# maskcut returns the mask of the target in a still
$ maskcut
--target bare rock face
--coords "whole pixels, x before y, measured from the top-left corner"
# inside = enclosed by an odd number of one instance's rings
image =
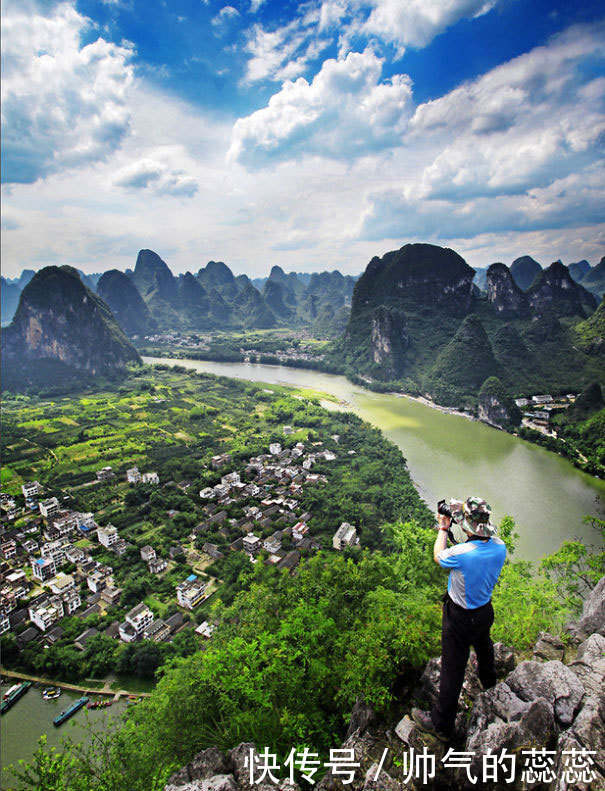
[[[590,634],[594,632],[605,635],[605,577],[603,577],[591,592],[584,603],[582,614],[578,622],[570,627],[569,631],[574,635],[582,639]]]
[[[516,283],[508,267],[501,263],[494,263],[488,268],[486,278],[486,286],[488,301],[495,307],[498,312],[509,312],[516,313],[526,310],[528,306],[527,298],[523,292]]]
[[[139,355],[123,333],[106,303],[83,284],[76,270],[70,267],[49,266],[39,271],[24,288],[12,324],[2,332],[2,355],[16,366],[24,362],[51,361],[92,375],[113,373],[124,369],[129,362],[140,362]]]
[[[533,651],[534,658],[538,660],[558,660],[563,661],[565,654],[565,645],[561,639],[546,632],[541,632],[538,637],[536,644]]]
[[[388,377],[395,377],[402,369],[402,355],[409,343],[409,339],[405,317],[402,311],[381,306],[373,312],[370,338],[372,359],[374,363],[383,367]]]
[[[557,731],[552,708],[548,701],[543,698],[537,698],[531,702],[518,718],[510,721],[495,720],[484,728],[471,731],[465,746],[465,751],[474,753],[473,764],[476,775],[480,775],[482,768],[482,757],[489,752],[499,753],[503,750],[510,752],[526,749],[528,745],[539,747],[549,747],[555,742]]]
[[[545,699],[553,706],[556,720],[561,726],[568,726],[573,720],[574,716],[585,693],[584,688],[573,671],[556,659],[545,663],[541,663],[533,661],[524,661],[507,677],[508,686],[524,701],[533,701],[540,697]]]
[[[218,775],[224,775],[230,773],[229,764],[223,753],[217,747],[211,747],[197,754],[192,761],[176,773],[170,777],[169,784],[176,786],[181,786],[193,780],[203,780]]]

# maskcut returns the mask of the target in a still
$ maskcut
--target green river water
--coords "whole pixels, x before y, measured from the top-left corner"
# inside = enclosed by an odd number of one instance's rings
[[[473,493],[483,497],[491,504],[496,523],[507,513],[514,517],[520,537],[516,557],[534,560],[555,550],[564,539],[579,535],[595,543],[597,538],[581,520],[587,514],[604,516],[605,483],[581,472],[561,457],[502,432],[463,417],[443,413],[411,399],[367,391],[353,384],[343,377],[287,367],[240,363],[223,363],[161,358],[145,358],[145,362],[178,365],[199,371],[260,382],[307,388],[333,395],[341,402],[340,409],[351,409],[378,428],[401,449],[407,460],[412,478],[422,496],[431,507],[441,498],[465,498]],[[40,735],[47,732],[50,744],[58,744],[61,734],[68,731],[75,740],[80,735],[87,712],[78,712],[69,725],[56,730],[52,725],[53,718],[75,694],[65,692],[58,701],[42,702],[40,690],[33,688],[2,718],[2,765],[31,757]],[[95,718],[105,717],[107,712],[98,711],[88,714]]]

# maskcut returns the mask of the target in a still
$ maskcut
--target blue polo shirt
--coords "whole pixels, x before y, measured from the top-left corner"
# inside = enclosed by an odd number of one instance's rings
[[[486,541],[473,540],[444,549],[437,556],[440,566],[451,570],[448,582],[448,595],[458,605],[466,609],[474,609],[488,603],[491,599],[493,589],[497,581],[506,557],[506,547],[503,541],[495,536]]]

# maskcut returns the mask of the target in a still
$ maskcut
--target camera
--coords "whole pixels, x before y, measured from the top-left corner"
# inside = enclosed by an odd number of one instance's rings
[[[464,514],[463,510],[464,502],[454,499],[447,501],[444,499],[437,502],[437,510],[438,514],[451,518],[450,528],[448,531],[448,538],[454,543],[463,543],[467,540],[467,536],[460,526],[463,520]]]
[[[449,517],[454,522],[458,524],[463,520],[463,501],[460,501],[453,499],[447,502],[443,499],[437,503],[437,512],[442,515]]]

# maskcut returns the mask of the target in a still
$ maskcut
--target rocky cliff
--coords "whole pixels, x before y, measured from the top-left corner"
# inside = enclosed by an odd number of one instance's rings
[[[487,299],[499,313],[514,313],[518,314],[527,310],[528,303],[524,293],[516,283],[508,267],[501,263],[494,263],[488,268],[486,276],[486,283]]]
[[[485,380],[479,392],[478,401],[478,415],[479,419],[493,426],[501,428],[513,428],[521,422],[521,413],[514,401],[501,382],[497,377],[493,376]]]
[[[452,338],[452,319],[463,317],[471,305],[474,270],[453,250],[426,244],[408,244],[400,249],[372,259],[354,287],[350,318],[343,340],[342,348],[352,368],[369,373],[379,379],[394,379],[417,366],[424,357],[432,356],[436,345],[441,345]]]
[[[511,648],[496,643],[495,654],[499,683],[484,692],[476,673],[476,661],[471,653],[461,697],[454,741],[448,745],[419,730],[407,714],[396,722],[379,722],[373,711],[360,700],[351,715],[345,743],[334,747],[352,756],[355,764],[351,783],[341,767],[332,767],[316,785],[318,791],[377,791],[480,789],[487,791],[603,791],[605,781],[605,576],[588,597],[580,620],[569,627],[564,641],[545,632],[540,635],[531,657],[520,659]],[[243,742],[226,754],[214,747],[200,752],[190,763],[171,777],[164,791],[272,791],[300,790],[298,783],[289,784],[287,767],[272,770],[278,782],[266,777],[259,783],[263,746]],[[438,694],[440,658],[429,661],[412,699],[401,705],[404,710],[416,704],[430,707]],[[251,784],[250,758],[253,764]]]
[[[60,363],[68,368],[94,375],[98,374],[109,375],[124,369],[127,363],[140,361],[138,354],[122,332],[106,303],[83,284],[77,272],[70,267],[51,266],[40,270],[23,290],[13,322],[2,332],[2,355],[6,371],[21,369],[24,363],[44,360]]]
[[[567,268],[558,260],[541,272],[527,292],[527,298],[531,306],[539,313],[549,309],[559,316],[589,316],[597,306],[597,302],[593,294],[574,281]]]

